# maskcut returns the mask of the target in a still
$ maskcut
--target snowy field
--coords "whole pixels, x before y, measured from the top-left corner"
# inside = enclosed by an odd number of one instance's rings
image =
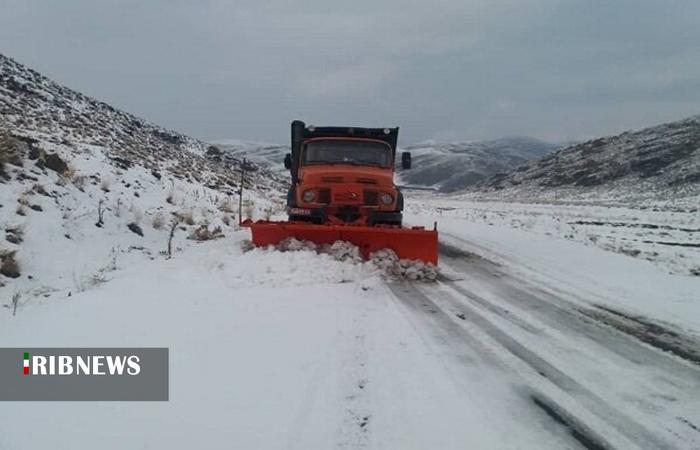
[[[71,225],[80,245],[70,239],[41,241],[43,221],[29,221],[24,244],[38,252],[51,248],[82,274],[101,273],[94,282],[76,283],[70,274],[36,258],[26,262],[30,274],[48,273],[41,283],[22,278],[2,290],[23,292],[15,317],[9,307],[0,314],[0,338],[5,346],[162,346],[170,348],[170,401],[166,403],[0,403],[0,448],[253,448],[270,449],[361,448],[392,449],[498,449],[547,448],[686,449],[700,447],[700,278],[682,272],[691,265],[673,264],[671,258],[652,261],[607,249],[585,237],[591,230],[567,222],[602,218],[594,209],[497,204],[479,205],[432,199],[410,202],[411,223],[430,225],[437,210],[442,244],[440,281],[429,283],[389,281],[374,264],[345,261],[311,251],[246,250],[247,231],[229,225],[221,238],[201,242],[186,238],[197,225],[178,231],[173,258],[162,255],[167,232],[148,228],[144,240],[121,229],[132,217],[110,215],[108,232],[88,220]],[[687,215],[673,218],[605,209],[605,220],[652,223],[687,228],[697,226]],[[221,217],[216,201],[181,185],[178,194],[184,206],[211,205],[194,211],[210,222]],[[168,185],[156,182],[140,197],[146,218],[157,212],[148,207],[162,202]],[[597,226],[610,235],[620,227]]]
[[[426,198],[424,193],[410,192],[416,200],[408,203],[408,209],[411,213],[436,218],[440,223],[445,219],[455,219],[474,224],[488,225],[494,229],[518,229],[539,235],[568,240],[648,261],[676,275],[700,276],[700,199],[679,203],[653,204],[644,208],[637,208],[603,205],[599,203],[577,204],[563,202],[559,204],[511,203],[500,201],[477,201],[465,198],[443,196]]]

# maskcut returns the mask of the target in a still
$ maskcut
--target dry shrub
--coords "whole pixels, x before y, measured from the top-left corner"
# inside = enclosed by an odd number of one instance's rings
[[[210,230],[208,224],[202,224],[196,229],[191,233],[190,238],[199,241],[205,241],[219,238],[224,237],[221,227],[218,226],[211,229]]]
[[[81,191],[83,191],[87,180],[86,176],[81,174],[77,174],[73,177],[72,181],[74,185],[77,188]]]
[[[227,213],[234,213],[235,211],[235,203],[232,197],[228,195],[228,197],[222,200],[219,205],[219,211]]]
[[[39,183],[35,183],[32,188],[33,192],[37,193],[38,194],[49,197],[51,196],[46,190],[43,185]]]
[[[72,165],[68,164],[67,169],[58,177],[57,184],[61,186],[66,186],[70,182],[75,179],[76,173],[76,169]]]
[[[175,187],[174,182],[171,178],[171,181],[170,179],[171,185],[166,198],[166,202],[170,204],[174,205],[177,203],[177,199],[175,195]]]
[[[186,225],[190,225],[190,226],[195,224],[193,213],[191,210],[185,210],[177,213],[176,214],[179,218],[182,223],[183,221]]]
[[[11,278],[18,278],[20,275],[20,267],[18,262],[16,259],[16,251],[6,251],[0,254],[0,272],[1,274]]]
[[[9,176],[5,169],[5,165],[9,163],[18,166],[22,166],[23,160],[22,142],[12,136],[8,133],[0,133],[0,176],[7,179]]]
[[[28,197],[27,193],[25,193],[19,196],[17,201],[20,205],[25,206],[29,206],[30,203]]]
[[[154,216],[152,220],[152,227],[157,230],[158,230],[162,229],[165,223],[165,218],[162,212],[157,212]]]
[[[123,210],[122,199],[118,198],[116,203],[112,211],[115,217],[121,217],[122,215]]]
[[[19,204],[16,210],[16,214],[22,216],[26,216],[26,210],[24,206]]]

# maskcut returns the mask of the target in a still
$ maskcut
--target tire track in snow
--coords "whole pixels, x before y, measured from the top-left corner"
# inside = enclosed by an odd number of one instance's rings
[[[541,371],[543,359],[500,330],[481,314],[471,315],[476,308],[510,322],[531,333],[533,332],[512,318],[513,314],[528,317],[534,316],[565,335],[580,335],[643,368],[657,371],[665,376],[657,376],[653,379],[667,382],[658,389],[671,388],[678,393],[677,397],[665,395],[665,391],[650,391],[655,398],[671,402],[700,388],[700,372],[666,353],[660,352],[643,344],[632,336],[592,320],[580,311],[577,304],[572,304],[510,275],[499,265],[456,247],[441,245],[441,257],[446,264],[460,269],[459,273],[465,277],[465,281],[447,280],[442,283],[455,291],[460,301],[453,298],[450,309],[462,320],[469,318],[499,336],[498,341],[538,370],[541,376],[554,374],[554,382],[566,390],[572,387],[589,399],[589,408],[602,417],[610,416],[618,429],[643,448],[674,448],[671,444],[656,436],[603,402],[600,397],[587,390],[581,391],[578,383],[549,363],[546,371]],[[492,302],[468,290],[469,280],[476,281],[479,286],[488,285],[499,302]],[[664,427],[666,431],[686,444],[697,443],[696,437]],[[649,408],[665,408],[638,397],[637,402]],[[675,418],[680,423],[685,423],[685,419],[679,416]],[[470,308],[469,312],[463,311],[466,305]],[[548,414],[553,410],[549,407]]]
[[[590,432],[593,427],[585,424],[584,420],[577,418],[563,406],[558,404],[548,395],[539,390],[537,385],[547,381],[544,370],[534,368],[535,377],[542,377],[537,383],[528,383],[532,376],[524,376],[523,372],[512,368],[507,361],[512,357],[519,359],[521,355],[515,353],[503,354],[501,348],[488,344],[486,340],[492,340],[490,333],[482,327],[479,320],[468,320],[466,312],[461,318],[452,308],[444,309],[434,300],[435,296],[425,292],[415,284],[408,282],[394,282],[387,285],[395,297],[411,311],[420,335],[429,334],[435,342],[430,346],[442,352],[444,357],[452,357],[467,367],[482,366],[485,374],[489,367],[495,367],[505,372],[516,373],[525,383],[525,388],[518,390],[524,400],[528,402],[539,412],[543,411],[542,405],[546,405],[551,410],[559,411],[559,416],[568,418],[565,423],[559,421],[555,423],[565,427],[573,435],[587,436],[588,441],[598,446],[583,447],[589,449],[624,449],[629,448],[630,441],[623,437],[616,441],[624,444],[615,446],[598,433]],[[659,449],[671,449],[674,447],[655,447]]]
[[[498,265],[478,256],[452,246],[441,244],[441,252],[446,264],[456,269],[469,280],[475,279],[484,284],[503,302],[515,309],[525,310],[553,328],[569,334],[581,335],[623,358],[637,365],[667,368],[664,372],[676,374],[683,379],[675,381],[686,385],[688,389],[700,389],[700,370],[672,357],[657,345],[655,349],[641,344],[641,340],[619,327],[614,327],[602,320],[596,320],[581,306],[570,302],[545,290],[538,286],[531,286],[526,282],[506,273]],[[448,280],[444,282],[467,297],[478,298],[479,296],[461,287],[467,283]],[[691,339],[683,344],[692,348]],[[466,244],[469,242],[459,239]]]
[[[340,413],[340,422],[336,437],[336,449],[359,449],[371,447],[371,437],[370,382],[368,374],[368,338],[371,325],[366,302],[370,300],[358,294],[356,303],[349,309],[344,308],[337,310],[337,314],[342,316],[349,310],[351,315],[349,324],[338,331],[338,367],[335,373],[339,374],[339,393],[342,397],[341,402],[345,409]],[[336,318],[341,321],[347,320],[346,316]]]
[[[570,397],[600,420],[609,424],[621,435],[631,442],[635,443],[640,448],[653,450],[668,449],[675,449],[676,447],[653,433],[609,404],[601,397],[578,382],[573,378],[501,329],[477,309],[460,300],[458,296],[442,295],[439,303],[446,303],[450,310],[459,312],[468,321],[481,329],[492,339],[508,352],[516,357],[528,366],[540,377],[542,382],[549,382],[558,388],[561,392]],[[572,422],[577,430],[595,429],[577,414],[569,413],[574,418]],[[610,443],[600,443],[601,448],[615,448]],[[600,438],[589,436],[591,442],[600,442]],[[563,405],[558,405],[557,409],[566,410]],[[609,433],[599,433],[605,435]]]

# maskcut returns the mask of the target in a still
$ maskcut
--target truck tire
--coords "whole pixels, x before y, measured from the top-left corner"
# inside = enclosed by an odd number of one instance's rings
[[[296,207],[296,190],[294,185],[292,185],[289,189],[287,195],[287,207],[292,208],[292,207]]]

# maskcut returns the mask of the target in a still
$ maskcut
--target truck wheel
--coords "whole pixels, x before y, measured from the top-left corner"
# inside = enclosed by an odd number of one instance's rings
[[[296,206],[295,203],[296,193],[295,186],[293,186],[289,188],[287,195],[287,206],[291,208]]]

